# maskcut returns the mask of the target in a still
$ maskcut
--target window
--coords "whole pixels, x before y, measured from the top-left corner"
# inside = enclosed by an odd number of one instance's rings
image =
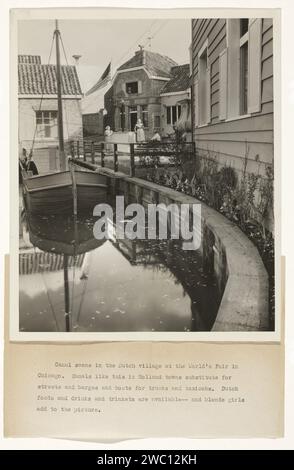
[[[160,115],[155,115],[154,118],[154,129],[159,130],[160,128]]]
[[[126,130],[125,129],[125,107],[124,103],[122,103],[120,109],[120,126],[122,131]]]
[[[181,105],[176,105],[174,106],[167,106],[167,124],[172,125],[173,125],[177,122],[180,117],[181,113]]]
[[[57,111],[36,111],[36,128],[37,136],[40,138],[57,138],[58,134],[57,125]]]
[[[248,33],[249,19],[241,19],[240,22],[240,114],[242,115],[247,114],[248,110]]]
[[[220,118],[227,118],[232,119],[255,112],[259,112],[261,108],[261,61],[262,39],[262,22],[261,18],[228,19],[227,21],[227,71],[224,70],[225,66],[225,58],[222,57],[223,74],[222,72],[223,81],[227,79],[227,92],[222,94],[224,98],[227,95],[226,114],[224,111],[225,103],[220,111]],[[221,85],[224,90],[226,84],[223,83]]]
[[[249,25],[249,19],[247,18],[243,19],[240,19],[240,37],[244,36],[248,31]]]
[[[202,125],[208,124],[210,120],[210,70],[208,62],[208,52],[207,41],[202,47],[198,55],[199,80],[198,99],[198,104],[199,108],[198,112],[199,120],[199,124]]]
[[[148,109],[147,105],[142,105],[141,109],[142,115],[142,120],[144,127],[148,128]]]
[[[126,83],[126,90],[127,94],[138,94],[138,83],[137,81],[135,82],[130,82]]]

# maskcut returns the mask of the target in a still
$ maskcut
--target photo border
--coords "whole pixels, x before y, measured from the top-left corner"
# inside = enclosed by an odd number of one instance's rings
[[[180,342],[261,342],[276,343],[281,341],[281,318],[282,314],[281,299],[281,160],[281,105],[281,18],[280,9],[274,8],[247,8],[205,8],[144,9],[124,8],[103,8],[99,7],[87,8],[79,7],[75,8],[34,8],[12,9],[10,13],[10,215],[10,340],[20,342],[74,343],[143,341]],[[254,17],[259,18],[273,18],[274,33],[273,38],[274,78],[274,221],[275,243],[275,331],[240,332],[236,331],[228,332],[88,332],[84,333],[72,332],[19,332],[19,263],[18,256],[19,252],[18,239],[19,229],[18,212],[19,199],[18,184],[18,162],[14,155],[18,155],[18,106],[17,75],[17,24],[19,20],[55,19],[57,15],[59,19],[91,20],[96,19],[137,19],[222,18]]]

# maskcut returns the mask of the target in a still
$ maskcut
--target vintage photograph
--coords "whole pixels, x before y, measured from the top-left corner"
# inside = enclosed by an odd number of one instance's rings
[[[92,333],[148,333],[150,340],[158,334],[182,333],[181,339],[197,338],[198,333],[234,332],[249,333],[275,332],[277,327],[275,300],[274,127],[274,20],[270,18],[112,18],[79,19],[75,18],[33,19],[29,17],[17,20],[17,76],[13,77],[17,91],[18,141],[18,181],[19,216],[18,291],[13,293],[18,299],[17,329],[19,333]]]

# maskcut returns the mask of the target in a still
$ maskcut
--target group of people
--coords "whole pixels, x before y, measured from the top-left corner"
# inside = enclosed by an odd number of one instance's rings
[[[21,156],[19,159],[19,184],[23,183],[22,182],[22,172],[24,171],[29,172],[33,175],[38,175],[38,171],[37,167],[35,163],[32,159],[32,152],[30,152],[27,156],[27,152],[25,148],[24,149],[23,147]]]
[[[138,119],[136,124],[134,128],[135,137],[135,141],[138,142],[145,142],[146,140],[145,136],[144,125],[141,119]],[[113,133],[113,132],[110,127],[111,126],[106,126],[104,136],[105,134],[105,138],[106,142],[110,140],[109,138]],[[151,140],[156,141],[161,141],[161,137],[157,131],[152,138]],[[129,133],[133,135],[133,132]]]

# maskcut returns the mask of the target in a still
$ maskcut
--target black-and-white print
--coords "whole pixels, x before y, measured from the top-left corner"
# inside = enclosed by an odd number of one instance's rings
[[[19,333],[148,333],[151,339],[159,333],[183,333],[189,339],[194,332],[275,332],[277,323],[275,316],[274,188],[274,165],[273,20],[269,18],[205,18],[169,19],[154,19],[18,20],[18,122],[19,200]]]

